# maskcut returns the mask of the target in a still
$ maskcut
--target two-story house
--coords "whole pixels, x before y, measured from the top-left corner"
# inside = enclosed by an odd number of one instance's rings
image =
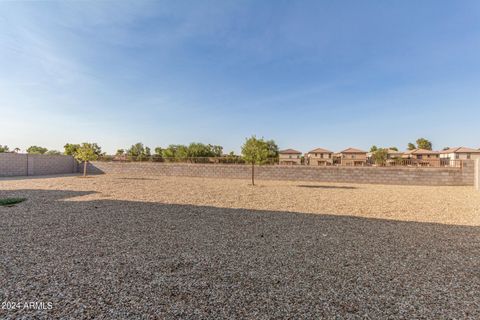
[[[367,157],[367,152],[359,149],[353,148],[349,148],[342,151],[338,154],[341,160],[340,161],[341,165],[350,166],[362,166],[366,165]]]
[[[333,163],[333,152],[326,149],[321,148],[317,148],[313,150],[312,150],[307,153],[307,161],[308,165],[319,166],[323,166],[332,165]]]
[[[279,164],[282,165],[300,165],[301,163],[301,157],[302,153],[299,151],[292,149],[285,149],[287,150],[283,150],[279,151]]]

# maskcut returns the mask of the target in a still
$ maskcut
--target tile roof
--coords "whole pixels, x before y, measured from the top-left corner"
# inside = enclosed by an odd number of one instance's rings
[[[403,153],[407,155],[414,154],[412,155],[423,154],[439,154],[439,152],[438,151],[434,151],[425,149],[421,149],[417,148],[412,150],[407,150],[407,151]]]
[[[368,152],[359,149],[353,148],[348,148],[344,150],[339,153],[366,153]]]
[[[333,152],[326,149],[321,148],[317,148],[308,152],[309,153],[333,153]]]
[[[287,149],[279,151],[279,154],[301,154],[301,152],[293,149]]]
[[[439,153],[443,154],[456,153],[480,153],[480,149],[474,149],[466,147],[453,147],[446,150],[443,150]]]

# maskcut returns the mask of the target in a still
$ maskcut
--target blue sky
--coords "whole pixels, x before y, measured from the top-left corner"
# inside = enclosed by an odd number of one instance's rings
[[[281,148],[293,148],[305,151],[318,147],[340,150],[351,146],[367,149],[372,145],[405,147],[408,142],[420,137],[432,139],[435,148],[462,145],[480,148],[480,1],[280,1],[190,1],[0,2],[0,143],[24,149],[33,144],[60,150],[66,142],[96,141],[109,153],[140,141],[151,147],[188,143],[194,141],[223,145],[226,151],[238,151],[245,138],[253,134],[275,139]]]

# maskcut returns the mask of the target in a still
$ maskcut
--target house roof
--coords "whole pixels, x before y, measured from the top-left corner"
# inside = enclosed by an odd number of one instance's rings
[[[396,150],[392,149],[389,149],[387,150],[388,154],[403,154],[403,152],[401,151]]]
[[[441,154],[460,153],[480,153],[480,149],[474,149],[466,147],[453,147],[448,149],[440,152]]]
[[[348,148],[340,152],[341,154],[350,153],[363,153],[361,154],[365,153],[365,154],[368,152],[359,149],[353,148]]]
[[[285,150],[281,150],[280,149],[279,154],[301,154],[301,152],[293,149],[286,149]]]
[[[411,155],[428,154],[439,154],[439,152],[438,151],[434,151],[425,149],[421,149],[417,148],[412,150],[407,150],[407,151],[403,153],[406,155]]]
[[[318,148],[314,149],[308,152],[309,153],[333,153],[333,152],[326,149],[321,148]]]

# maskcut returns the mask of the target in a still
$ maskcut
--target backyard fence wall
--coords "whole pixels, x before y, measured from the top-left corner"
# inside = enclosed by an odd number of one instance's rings
[[[447,167],[439,168],[381,167],[327,167],[295,166],[255,166],[256,178],[260,180],[288,180],[349,183],[363,183],[409,185],[439,185],[454,186],[465,185],[474,186],[474,161],[465,161],[462,168]],[[179,176],[217,178],[228,178],[251,179],[251,169],[250,165],[220,164],[201,164],[167,163],[135,162],[126,163],[120,162],[94,162],[88,164],[88,173],[113,173],[147,175]]]
[[[36,155],[28,154],[6,153],[0,153],[0,177],[19,176],[28,176],[47,175],[60,174],[75,173],[78,171],[77,166],[77,162],[72,156],[58,155]]]
[[[476,159],[475,162],[474,178],[474,182],[476,190],[480,191],[480,159]]]

